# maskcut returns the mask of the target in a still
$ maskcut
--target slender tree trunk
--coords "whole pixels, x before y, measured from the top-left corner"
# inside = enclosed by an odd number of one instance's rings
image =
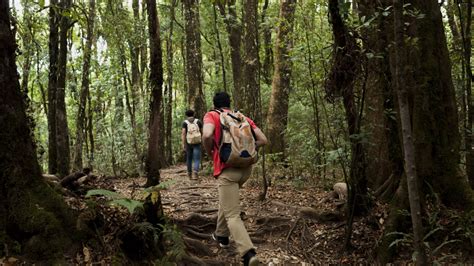
[[[472,34],[471,30],[472,22],[472,0],[468,0],[465,4],[457,3],[458,14],[461,26],[461,30],[463,67],[463,79],[465,99],[466,99],[465,107],[466,113],[464,135],[466,155],[466,172],[471,186],[474,190],[474,158],[473,133],[474,105],[472,101],[472,81],[473,79],[471,62],[472,46]]]
[[[242,101],[241,108],[243,113],[251,117],[259,126],[262,121],[261,115],[260,96],[260,87],[259,80],[260,76],[259,71],[260,64],[259,63],[258,34],[258,0],[246,0],[244,3],[244,12],[243,16],[244,26],[244,51],[242,81],[243,103]]]
[[[88,99],[88,105],[87,103],[88,108],[87,127],[87,131],[89,143],[89,158],[88,158],[91,165],[93,164],[94,160],[95,145],[94,144],[93,124],[93,117],[92,98],[90,93],[89,92]]]
[[[219,3],[219,9],[221,14],[225,21],[228,34],[230,48],[231,54],[231,58],[233,81],[234,89],[232,94],[233,96],[233,106],[238,109],[241,108],[240,103],[241,99],[240,99],[243,95],[242,87],[241,83],[242,79],[241,60],[241,52],[240,54],[241,46],[241,26],[238,22],[237,14],[236,9],[236,0],[231,0],[227,1],[228,13],[226,12],[225,5]]]
[[[397,92],[403,140],[405,169],[407,179],[408,193],[410,205],[411,215],[414,237],[414,247],[416,254],[416,265],[426,265],[427,263],[423,240],[423,232],[421,212],[420,192],[418,188],[418,180],[416,168],[415,150],[411,126],[411,122],[408,100],[408,94],[404,84],[405,72],[403,68],[404,64],[402,60],[404,56],[404,31],[403,8],[403,0],[393,0],[394,26],[394,42],[395,40],[394,51],[395,63],[394,88]]]
[[[217,20],[217,15],[216,6],[214,3],[213,8],[214,28],[214,30],[216,37],[217,44],[219,52],[221,69],[222,73],[223,90],[227,92],[227,85],[226,76],[225,59],[221,42],[220,37]]]
[[[271,141],[267,148],[270,153],[282,153],[284,159],[285,143],[285,131],[287,126],[288,116],[288,110],[290,91],[290,83],[292,63],[290,57],[290,53],[293,44],[292,37],[294,16],[296,5],[296,0],[281,0],[279,20],[280,20],[275,47],[275,51],[274,72],[272,84],[272,91],[267,118],[267,133],[268,137]]]
[[[305,26],[304,29],[305,42],[307,50],[306,52],[307,56],[307,61],[309,76],[311,83],[311,88],[307,89],[309,95],[311,99],[313,112],[313,126],[316,137],[317,144],[315,148],[317,149],[316,154],[323,153],[325,152],[324,148],[324,144],[321,137],[321,127],[319,105],[319,101],[317,87],[316,82],[314,76],[312,51],[309,36],[309,27],[311,29],[310,22],[307,17],[313,17],[308,13],[304,15],[303,22]],[[318,154],[315,160],[315,165],[322,165],[321,158]],[[319,175],[320,173],[319,169],[318,171]]]
[[[48,93],[48,171],[52,174],[56,174],[58,170],[57,157],[56,114],[56,97],[58,74],[58,64],[59,42],[58,30],[59,26],[58,0],[50,0],[49,17],[49,70]]]
[[[273,52],[271,43],[272,27],[266,21],[266,15],[268,8],[269,0],[265,0],[264,2],[262,14],[262,24],[263,40],[264,58],[262,66],[262,72],[263,78],[266,84],[271,85],[272,80],[273,60]]]
[[[200,28],[199,15],[199,4],[197,0],[184,0],[186,42],[186,63],[187,85],[188,90],[187,101],[188,105],[196,112],[196,117],[202,117],[206,111],[205,100],[204,100],[202,84],[202,61]]]
[[[150,112],[149,129],[148,154],[146,164],[147,180],[146,187],[157,185],[160,181],[160,173],[159,171],[162,165],[163,151],[163,146],[161,145],[163,136],[160,136],[160,127],[162,123],[160,114],[162,101],[163,70],[162,61],[162,54],[159,27],[159,21],[157,15],[156,4],[156,0],[147,0],[148,25],[149,31],[150,57],[150,78],[151,93]]]
[[[65,99],[67,64],[67,43],[70,20],[66,16],[62,15],[60,24],[59,41],[58,70],[58,77],[56,97],[56,120],[57,152],[58,172],[59,176],[63,177],[69,174],[70,166],[70,158],[69,135],[67,121],[67,116]],[[61,3],[62,12],[68,11],[71,5],[71,0],[62,0]]]
[[[26,108],[23,95],[20,90],[19,78],[15,62],[15,56],[17,47],[10,23],[9,6],[9,1],[0,1],[0,124],[9,126],[0,126],[0,189],[0,236],[4,247],[15,247],[19,249],[28,261],[40,261],[49,264],[56,258],[61,258],[73,241],[71,239],[76,234],[74,218],[71,214],[62,200],[42,179],[28,118],[26,114]]]
[[[140,44],[140,40],[138,36],[140,36],[140,29],[138,25],[140,23],[139,12],[139,5],[138,0],[133,0],[132,4],[133,14],[134,19],[133,22],[133,37],[128,40],[129,44],[130,54],[131,76],[130,87],[130,94],[126,85],[126,99],[127,107],[130,119],[131,131],[131,138],[136,160],[140,161],[141,154],[138,143],[138,128],[136,120],[136,110],[139,103],[139,98],[138,96],[141,90],[141,76],[139,66]],[[138,173],[140,170],[138,165],[135,170]],[[125,68],[125,71],[128,77],[128,72]],[[125,62],[125,59],[122,61]]]
[[[94,34],[95,12],[95,0],[89,0],[89,11],[87,19],[87,23],[86,42],[84,48],[83,56],[82,77],[82,82],[79,103],[77,115],[76,126],[76,137],[74,161],[74,171],[82,170],[83,166],[83,145],[85,137],[86,127],[86,110],[87,100],[89,95],[90,73],[90,67],[92,48]]]
[[[170,25],[169,34],[166,47],[167,51],[167,82],[166,93],[167,97],[166,115],[166,132],[165,136],[166,140],[166,156],[168,165],[171,165],[173,163],[172,141],[172,128],[173,98],[172,92],[173,90],[173,53],[173,40],[175,15],[175,11],[177,3],[177,0],[172,0],[170,14]]]

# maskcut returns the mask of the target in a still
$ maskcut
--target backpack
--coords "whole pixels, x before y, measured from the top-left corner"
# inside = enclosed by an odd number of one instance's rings
[[[241,168],[249,166],[257,162],[258,160],[254,133],[246,117],[238,111],[224,112],[220,110],[215,110],[220,116],[221,132],[221,136],[219,144],[219,155],[222,162],[232,167]]]
[[[194,120],[192,123],[187,120],[185,120],[185,122],[187,125],[187,129],[186,140],[188,144],[200,144],[201,142],[201,133],[199,127],[197,123],[198,119],[194,119]]]

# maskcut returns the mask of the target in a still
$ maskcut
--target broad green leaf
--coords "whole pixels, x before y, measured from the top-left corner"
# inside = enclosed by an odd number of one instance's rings
[[[143,203],[139,201],[134,200],[125,198],[121,199],[116,199],[111,201],[110,204],[113,205],[117,205],[125,207],[131,214],[135,211],[136,208],[143,208]]]

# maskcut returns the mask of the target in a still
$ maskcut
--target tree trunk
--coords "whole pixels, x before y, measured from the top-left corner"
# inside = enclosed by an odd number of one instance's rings
[[[58,33],[59,23],[58,4],[58,0],[50,0],[49,17],[49,70],[48,93],[48,172],[52,174],[56,174],[58,170],[57,157],[57,142],[56,129],[57,125],[56,120],[56,96],[58,76],[58,59],[59,45],[58,47],[59,40]]]
[[[243,113],[251,117],[260,126],[262,121],[261,115],[259,74],[260,66],[259,60],[258,39],[258,0],[246,0],[244,3],[244,12],[243,16],[244,26],[244,50],[242,82],[243,101],[241,107]]]
[[[132,5],[134,19],[133,23],[134,25],[134,29],[133,38],[129,40],[130,44],[130,49],[131,75],[130,94],[128,106],[130,118],[131,127],[131,136],[136,159],[138,161],[140,160],[141,154],[138,142],[139,133],[136,118],[136,110],[139,105],[139,93],[140,93],[142,84],[140,71],[139,67],[140,41],[138,37],[140,34],[140,30],[139,26],[140,21],[139,14],[139,5],[138,0],[133,0]],[[139,167],[137,167],[137,173],[140,171]]]
[[[225,21],[228,34],[230,48],[231,54],[231,58],[233,81],[234,89],[232,94],[233,96],[233,106],[238,109],[241,108],[240,104],[241,98],[243,94],[241,82],[242,81],[241,58],[240,49],[241,51],[241,26],[238,22],[237,14],[236,9],[236,0],[227,1],[228,13],[226,13],[225,6],[219,3],[219,9],[221,14]]]
[[[263,80],[264,80],[266,84],[271,85],[272,79],[271,74],[272,76],[273,64],[273,52],[271,42],[272,31],[272,27],[266,21],[266,13],[268,9],[269,0],[265,0],[263,7],[262,16],[262,24],[263,40],[264,58],[262,66],[262,70],[261,72],[263,76]]]
[[[162,140],[163,136],[160,136],[160,126],[163,124],[161,120],[162,118],[160,115],[162,100],[163,71],[162,60],[162,54],[159,28],[159,21],[157,15],[156,4],[156,0],[147,0],[148,25],[149,31],[150,57],[150,84],[151,88],[150,111],[149,129],[148,150],[148,154],[146,164],[147,180],[146,187],[157,185],[160,181],[160,173],[159,171],[162,165],[162,159],[164,158],[163,151]]]
[[[67,16],[63,15],[60,22],[59,43],[58,68],[58,76],[56,96],[56,121],[57,153],[58,173],[61,178],[69,174],[70,166],[70,158],[69,135],[67,121],[67,116],[65,99],[67,64],[67,45],[68,33],[70,25],[70,21]],[[71,5],[71,0],[61,0],[61,8],[62,12],[67,12]]]
[[[421,211],[420,192],[418,188],[418,180],[416,166],[415,150],[411,127],[411,120],[408,99],[407,89],[404,83],[405,75],[403,58],[404,56],[404,31],[403,8],[403,0],[393,0],[394,27],[394,57],[395,61],[394,66],[394,86],[397,93],[403,140],[404,160],[405,169],[407,180],[408,194],[409,198],[414,239],[414,247],[416,254],[416,265],[427,265],[427,260],[423,240],[424,234],[422,224]]]
[[[91,60],[92,46],[94,35],[95,11],[95,0],[90,0],[89,5],[89,13],[87,17],[87,23],[86,42],[84,48],[83,57],[82,78],[82,82],[76,124],[76,137],[74,161],[74,170],[78,171],[82,170],[83,166],[83,143],[85,138],[86,128],[86,108],[87,102],[89,95],[89,85],[90,81],[89,77],[90,73],[90,64]]]
[[[277,34],[275,47],[274,72],[272,84],[272,90],[267,118],[267,133],[270,143],[267,150],[271,153],[282,153],[284,159],[285,143],[285,134],[288,118],[288,110],[290,90],[290,81],[292,64],[290,54],[293,44],[292,38],[294,16],[296,5],[296,0],[281,0],[280,13],[279,17],[280,21]]]
[[[474,208],[474,194],[458,171],[460,138],[458,130],[458,119],[453,84],[451,76],[451,66],[449,58],[440,9],[437,1],[423,0],[414,3],[409,7],[428,15],[429,19],[410,21],[407,35],[412,38],[416,38],[420,40],[415,47],[408,47],[407,63],[408,73],[412,73],[407,80],[409,88],[414,88],[409,91],[412,98],[413,133],[415,142],[417,166],[420,182],[426,181],[433,186],[434,190],[441,194],[442,201],[449,206],[455,205],[469,209]]]
[[[355,95],[355,82],[359,73],[359,66],[362,62],[358,54],[360,49],[357,45],[355,38],[349,32],[339,11],[339,5],[337,0],[329,0],[329,6],[330,20],[334,37],[333,60],[333,65],[326,81],[325,88],[330,99],[339,96],[343,96],[343,101],[351,146],[350,174],[348,182],[348,204],[347,213],[348,221],[346,229],[346,238],[345,247],[349,249],[352,232],[352,228],[353,216],[367,212],[368,208],[366,169],[367,168],[366,153],[361,141],[358,136],[360,133],[360,122],[362,113],[357,110],[363,110],[363,106],[365,98],[365,88],[362,84],[360,106],[356,106]]]
[[[374,57],[368,60],[366,65],[367,79],[367,89],[365,113],[365,118],[362,122],[362,127],[367,129],[371,134],[370,145],[365,146],[367,153],[367,159],[370,163],[367,168],[367,172],[368,186],[374,190],[376,196],[386,201],[390,201],[398,187],[403,173],[403,156],[401,150],[401,138],[399,134],[399,125],[396,118],[396,113],[397,107],[395,93],[392,88],[392,78],[390,70],[390,61],[388,56]],[[388,54],[387,48],[390,42],[388,33],[392,31],[393,20],[390,20],[386,17],[380,16],[372,22],[373,26],[361,31],[365,37],[363,42],[364,48],[367,52],[375,55],[380,54]],[[392,5],[391,1],[384,1],[380,2],[368,0],[359,0],[358,5],[359,16],[372,17],[376,11],[380,8],[384,9]]]
[[[61,198],[43,181],[37,159],[31,132],[20,87],[15,61],[16,46],[14,36],[11,30],[8,1],[0,1],[0,124],[9,126],[0,127],[0,189],[0,245],[5,248],[0,251],[0,256],[13,255],[4,253],[4,249],[12,251],[20,250],[25,257],[34,261],[50,262],[56,258],[62,258],[66,248],[73,244],[71,239],[76,235],[74,219]]]
[[[225,59],[221,42],[220,37],[217,20],[217,17],[216,4],[214,4],[213,7],[214,28],[214,31],[216,36],[216,40],[219,52],[222,75],[223,90],[227,92],[227,83],[226,76]]]
[[[461,32],[463,52],[462,56],[463,68],[463,76],[464,92],[466,100],[465,125],[464,133],[466,161],[466,172],[472,189],[474,189],[474,158],[473,135],[474,106],[472,98],[472,81],[473,79],[471,62],[472,48],[472,34],[471,30],[472,22],[472,0],[468,0],[466,4],[461,6],[460,2],[456,3],[458,11],[461,28]]]
[[[186,43],[186,63],[187,85],[188,90],[187,103],[191,109],[193,109],[196,113],[196,117],[201,117],[205,114],[206,110],[205,100],[204,100],[202,84],[202,58],[200,36],[199,8],[199,4],[197,0],[184,0],[185,23]]]
[[[166,139],[165,143],[166,149],[166,157],[168,165],[170,165],[173,163],[172,140],[172,126],[173,100],[172,92],[173,90],[173,41],[175,14],[175,9],[177,4],[177,0],[172,0],[170,14],[170,25],[169,34],[166,47],[167,51],[167,87],[165,92],[167,96],[166,107],[166,132],[165,137]]]

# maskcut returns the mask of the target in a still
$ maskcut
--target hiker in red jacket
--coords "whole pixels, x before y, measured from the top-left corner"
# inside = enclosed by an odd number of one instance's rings
[[[230,134],[224,130],[229,131],[229,127],[222,124],[223,116],[227,115],[237,120],[237,123],[241,123],[247,127],[247,132],[252,131],[252,140],[250,152],[244,151],[242,157],[248,158],[255,153],[257,148],[266,144],[267,140],[265,135],[255,124],[251,119],[244,116],[238,112],[234,112],[230,110],[230,96],[225,92],[220,92],[215,94],[213,101],[215,110],[208,112],[204,117],[203,137],[202,138],[204,147],[208,155],[213,158],[214,170],[214,177],[217,178],[219,199],[219,205],[217,225],[216,230],[212,235],[213,239],[217,240],[221,247],[229,247],[229,236],[232,235],[237,247],[239,253],[243,260],[244,265],[258,265],[255,248],[240,216],[240,209],[239,188],[247,181],[250,176],[252,168],[251,164],[257,161],[252,159],[248,166],[239,165],[239,167],[223,162],[227,156],[220,155],[220,149],[223,139],[222,134]],[[241,132],[237,134],[246,134]]]

